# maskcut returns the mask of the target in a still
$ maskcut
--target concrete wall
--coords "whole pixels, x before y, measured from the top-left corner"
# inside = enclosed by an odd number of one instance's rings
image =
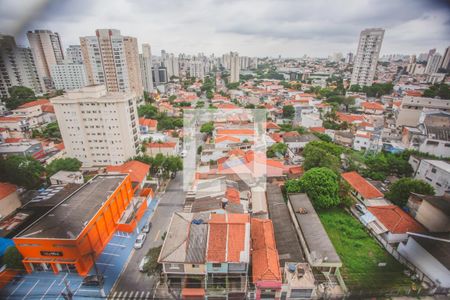
[[[419,222],[432,232],[444,232],[450,230],[450,217],[440,210],[436,208],[426,201],[422,201],[422,203],[418,209],[415,218]]]

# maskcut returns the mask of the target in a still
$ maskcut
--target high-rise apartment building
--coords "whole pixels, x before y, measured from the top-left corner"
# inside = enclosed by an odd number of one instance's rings
[[[41,82],[42,88],[46,91],[53,88],[53,84],[51,78],[51,66],[54,65],[63,63],[64,57],[61,41],[59,34],[55,32],[55,33],[49,30],[37,30],[33,31],[28,31],[27,36],[33,55],[35,63]]]
[[[151,48],[149,44],[143,44],[142,47],[142,54],[138,55],[140,56],[140,61],[141,75],[143,83],[144,90],[147,92],[153,92],[153,86],[152,65],[152,61]]]
[[[139,129],[137,111],[137,97],[134,93],[114,92],[107,92],[105,85],[93,85],[77,90],[69,91],[63,95],[51,99],[68,156],[80,160],[84,166],[100,166],[121,164],[139,152]]]
[[[179,77],[179,66],[178,57],[174,56],[174,54],[172,53],[170,54],[164,54],[164,56],[163,63],[167,70],[167,75],[169,81],[172,77],[172,76]]]
[[[443,56],[438,53],[433,53],[428,59],[428,61],[425,70],[425,74],[429,74],[436,73],[438,70],[441,64],[442,57]]]
[[[231,52],[230,55],[230,62],[231,68],[230,73],[230,83],[239,82],[240,66],[240,61],[239,56],[237,52]]]
[[[202,61],[194,59],[195,60],[190,61],[189,68],[189,73],[191,77],[194,77],[198,79],[203,80],[205,76],[205,65]]]
[[[37,94],[42,93],[41,83],[38,75],[31,49],[17,46],[14,37],[0,34],[0,97],[9,97],[8,89],[14,86],[25,86],[32,89]]]
[[[51,76],[53,80],[55,88],[59,90],[68,90],[79,89],[83,87],[88,85],[85,69],[83,64],[66,63],[61,65],[51,65]]]
[[[372,85],[375,74],[380,51],[384,35],[384,29],[378,28],[372,28],[370,29],[366,29],[361,32],[356,56],[354,61],[353,70],[351,81],[351,85],[370,86]]]
[[[143,88],[141,74],[137,39],[133,37],[121,35],[120,31],[115,29],[98,29],[95,36],[80,37],[80,41],[83,60],[85,66],[89,84],[104,84],[109,92],[130,92],[140,97],[143,95]]]
[[[440,68],[442,68],[446,70],[447,72],[450,71],[450,46],[448,47],[447,47],[444,53],[444,54]]]
[[[66,50],[66,58],[70,63],[77,64],[83,64],[81,47],[80,45],[70,45]]]

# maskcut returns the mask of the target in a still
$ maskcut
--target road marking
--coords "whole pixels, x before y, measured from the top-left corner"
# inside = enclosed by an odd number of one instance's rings
[[[142,291],[140,297],[142,299],[144,295],[144,293],[146,292]]]
[[[13,291],[7,298],[8,300],[9,298],[9,297],[13,295],[20,287],[25,281],[26,280],[22,280],[20,283]]]
[[[104,263],[98,262],[95,264],[99,265],[114,266],[114,264]]]
[[[148,291],[145,296],[145,299],[149,299],[150,293],[150,291]]]
[[[21,299],[26,299],[27,297],[36,286],[39,282],[41,280],[37,280],[37,281],[28,292],[24,297],[24,298]]]
[[[123,292],[121,291],[120,291],[117,296],[119,299],[120,299]]]
[[[46,295],[53,285],[54,285],[56,281],[55,279],[52,283],[47,289],[41,298],[40,297],[41,300],[45,298]]]
[[[74,295],[79,291],[80,291],[81,286],[83,282],[81,282],[77,288],[74,293]]]
[[[104,252],[101,254],[113,256],[120,257],[120,255],[118,254],[110,253],[106,253]]]
[[[63,283],[65,279],[68,275],[68,273],[65,273],[64,277],[63,277],[58,285],[59,286]]]
[[[123,297],[125,300],[127,297],[128,291],[125,291]]]
[[[109,245],[120,247],[125,248],[127,247],[124,245],[112,243],[109,243]]]
[[[154,241],[157,241],[159,237],[160,231],[159,229],[155,237]]]
[[[130,300],[132,297],[133,299],[134,291],[131,291],[129,296]]]

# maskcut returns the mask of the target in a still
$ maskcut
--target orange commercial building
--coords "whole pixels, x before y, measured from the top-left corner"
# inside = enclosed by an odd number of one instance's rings
[[[23,263],[28,273],[35,271],[76,272],[82,276],[86,276],[93,265],[95,260],[99,256],[118,228],[121,219],[128,206],[133,204],[133,189],[129,174],[114,174],[112,175],[98,175],[77,189],[48,212],[17,235],[13,240],[23,257]]]

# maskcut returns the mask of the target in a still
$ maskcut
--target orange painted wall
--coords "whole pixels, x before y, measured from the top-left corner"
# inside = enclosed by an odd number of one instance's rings
[[[103,205],[75,240],[61,239],[29,238],[15,238],[13,239],[18,249],[24,257],[24,262],[30,261],[37,262],[41,259],[51,259],[55,262],[60,259],[75,260],[78,273],[83,276],[87,274],[93,264],[93,257],[97,257],[101,253],[116,231],[120,217],[123,212],[132,199],[133,193],[129,174],[116,190]],[[58,251],[63,252],[63,256],[56,257],[42,256],[40,251]]]
[[[137,210],[135,219],[130,222],[131,223],[125,224],[118,224],[117,230],[119,231],[126,232],[130,233],[133,232],[137,225],[140,220],[145,213],[146,210],[148,206],[146,201],[143,201],[141,205]]]

